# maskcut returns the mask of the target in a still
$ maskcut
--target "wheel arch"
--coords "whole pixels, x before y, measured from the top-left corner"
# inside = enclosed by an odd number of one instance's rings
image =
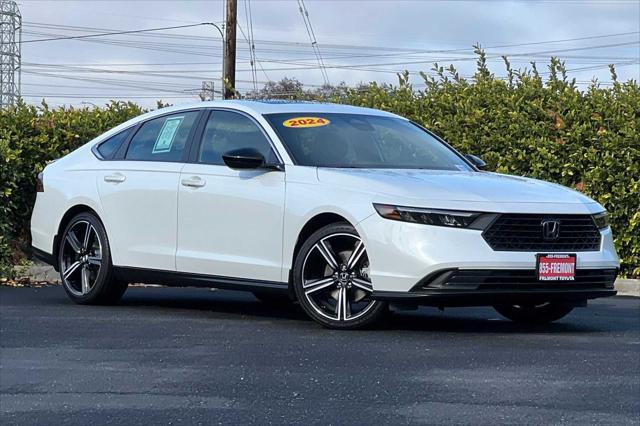
[[[315,215],[308,219],[298,233],[291,257],[291,266],[288,279],[290,297],[295,298],[295,292],[293,286],[293,266],[298,255],[301,247],[308,238],[316,231],[330,224],[343,222],[353,226],[354,226],[352,222],[342,215],[334,212],[323,212]]]
[[[331,212],[325,212],[316,215],[309,219],[302,228],[299,233],[295,244],[292,259],[292,264],[293,264],[303,243],[315,232],[323,227],[334,223],[345,222],[352,226],[355,226],[346,218],[339,214]]]
[[[53,257],[55,270],[58,271],[58,255],[61,235],[73,217],[81,213],[90,213],[94,215],[103,223],[98,213],[91,207],[85,204],[76,204],[68,209],[62,216],[59,222],[56,234],[55,234],[53,242]]]

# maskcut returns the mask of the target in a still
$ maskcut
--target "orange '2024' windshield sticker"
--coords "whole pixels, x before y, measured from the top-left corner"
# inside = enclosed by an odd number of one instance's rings
[[[317,127],[324,126],[330,124],[330,120],[325,118],[317,117],[296,117],[287,120],[283,122],[284,127],[297,128],[304,128]]]

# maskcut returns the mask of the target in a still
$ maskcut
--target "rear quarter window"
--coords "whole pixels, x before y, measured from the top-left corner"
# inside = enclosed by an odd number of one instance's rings
[[[119,148],[126,140],[130,134],[133,128],[129,128],[120,132],[101,143],[96,148],[100,156],[104,159],[111,159],[115,153]]]

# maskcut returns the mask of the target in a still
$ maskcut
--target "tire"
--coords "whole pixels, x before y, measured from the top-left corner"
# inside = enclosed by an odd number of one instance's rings
[[[113,270],[108,239],[104,227],[99,219],[93,213],[79,213],[68,223],[59,241],[58,258],[58,264],[64,289],[71,300],[79,304],[110,304],[118,302],[128,287],[128,283],[115,280]]]
[[[516,323],[533,324],[544,324],[559,320],[571,312],[574,308],[574,306],[558,304],[548,302],[537,305],[499,305],[493,307],[497,312],[506,318]]]
[[[310,236],[303,244],[294,263],[293,285],[298,300],[303,309],[313,320],[327,328],[338,329],[358,329],[372,325],[387,312],[387,303],[371,299],[372,285],[368,275],[369,261],[364,244],[353,227],[347,223],[342,222],[325,226]]]
[[[259,301],[265,304],[277,306],[282,305],[287,305],[292,303],[291,299],[289,298],[288,294],[272,292],[259,292],[257,291],[252,293]]]

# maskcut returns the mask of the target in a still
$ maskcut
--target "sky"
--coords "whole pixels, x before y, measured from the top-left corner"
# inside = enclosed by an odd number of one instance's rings
[[[546,72],[551,55],[565,60],[570,75],[584,87],[595,77],[604,86],[612,84],[607,64],[616,63],[618,80],[640,79],[640,0],[593,0],[481,1],[450,0],[422,1],[379,0],[369,1],[304,0],[308,18],[306,26],[297,1],[238,0],[238,18],[237,89],[246,92],[283,77],[295,77],[311,89],[324,83],[353,85],[370,82],[397,83],[397,73],[403,70],[411,71],[411,81],[417,90],[425,87],[419,71],[431,72],[434,62],[447,66],[453,63],[463,77],[473,75],[476,60],[472,46],[478,42],[486,50],[491,71],[498,76],[505,76],[505,67],[499,55],[508,54],[514,69],[529,67],[534,60],[540,71]],[[225,2],[210,0],[19,0],[18,4],[22,15],[22,95],[28,103],[39,103],[43,98],[51,105],[101,105],[112,99],[133,101],[152,108],[158,100],[174,104],[197,101],[203,81],[213,81],[215,91],[219,91],[222,65],[222,42],[218,30],[210,25],[140,33],[44,41],[52,38],[187,25],[208,22],[223,26]],[[255,48],[255,73],[251,64],[251,39]],[[312,46],[313,34],[319,51],[317,56]]]

